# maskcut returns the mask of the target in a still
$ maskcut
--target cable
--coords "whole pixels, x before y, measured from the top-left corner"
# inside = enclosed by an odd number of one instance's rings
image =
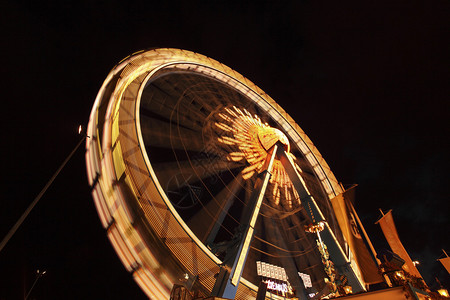
[[[8,242],[18,229],[41,198],[50,186],[73,155],[82,143],[89,136],[85,135],[78,143],[72,151],[60,166],[38,195],[35,198],[12,228],[10,230],[6,236],[3,239],[0,245],[0,253]]]

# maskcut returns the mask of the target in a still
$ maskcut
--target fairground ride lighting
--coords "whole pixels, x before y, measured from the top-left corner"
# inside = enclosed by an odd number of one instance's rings
[[[351,294],[352,292],[352,287],[347,285],[348,286],[344,286],[344,290],[345,294]]]
[[[274,290],[279,292],[286,293],[288,292],[288,287],[286,283],[277,283],[271,280],[267,280],[267,289]]]
[[[450,297],[449,294],[448,290],[444,289],[439,289],[438,292],[441,296],[446,297]]]
[[[395,273],[395,277],[396,276],[399,278],[404,279],[404,274],[400,271],[396,271]]]
[[[262,171],[266,157],[270,155],[271,148],[277,143],[281,144],[289,157],[295,162],[297,157],[290,153],[290,144],[288,139],[284,133],[278,129],[274,128],[263,122],[259,116],[250,114],[245,108],[239,108],[235,106],[225,108],[217,114],[218,121],[214,122],[216,132],[218,135],[217,141],[225,147],[231,147],[234,149],[228,153],[227,158],[228,161],[238,162],[243,160],[247,161],[248,165],[242,172],[244,180],[250,179],[255,173],[257,174]],[[269,183],[272,196],[269,198],[274,206],[281,205],[287,209],[290,210],[300,205],[300,198],[290,179],[279,160],[275,160]],[[303,173],[300,167],[295,163],[295,167],[299,173]]]

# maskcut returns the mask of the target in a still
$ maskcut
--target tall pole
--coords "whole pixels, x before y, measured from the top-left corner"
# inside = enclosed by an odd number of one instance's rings
[[[31,292],[39,279],[40,278],[47,272],[45,271],[40,272],[38,269],[37,272],[36,278],[34,282],[24,299],[25,300],[27,300],[29,296],[31,293]]]
[[[88,136],[85,135],[78,143],[72,151],[67,157],[57,170],[44,187],[41,191],[35,198],[22,215],[14,225],[3,239],[0,245],[0,253],[8,242],[18,229],[24,221],[35,206],[39,201],[50,186],[74,154],[82,143]]]

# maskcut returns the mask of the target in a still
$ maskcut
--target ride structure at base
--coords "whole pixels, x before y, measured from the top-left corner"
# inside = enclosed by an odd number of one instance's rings
[[[201,297],[215,296],[232,299],[255,299],[261,281],[256,262],[264,262],[284,269],[292,291],[283,295],[269,289],[265,296],[274,299],[289,297],[307,299],[309,295],[329,289],[329,294],[364,291],[367,285],[376,281],[363,273],[367,264],[377,267],[372,253],[365,248],[365,261],[360,259],[349,231],[354,213],[345,198],[343,189],[312,142],[288,114],[272,99],[253,83],[232,69],[208,57],[189,51],[165,48],[138,52],[126,58],[111,70],[97,96],[90,117],[87,134],[91,137],[86,144],[86,161],[88,178],[97,210],[111,242],[123,264],[150,299],[169,299],[173,286],[181,286]],[[299,273],[310,275],[312,287],[305,287]],[[320,225],[321,229],[311,234],[311,229]]]

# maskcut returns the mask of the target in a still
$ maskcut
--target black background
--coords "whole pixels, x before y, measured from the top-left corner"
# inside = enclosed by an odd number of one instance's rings
[[[123,58],[135,51],[151,47],[177,47],[207,55],[233,68],[254,82],[270,95],[295,119],[316,145],[339,180],[345,185],[358,183],[356,208],[377,249],[387,247],[380,229],[373,223],[381,216],[377,208],[392,209],[400,237],[413,259],[421,262],[419,269],[429,284],[436,289],[435,275],[449,288],[450,277],[436,259],[442,255],[442,248],[450,252],[449,191],[449,65],[449,0],[395,1],[297,1],[287,2],[175,1],[143,2],[112,1],[4,1],[0,4],[2,129],[1,155],[0,236],[2,239],[80,139],[76,132],[79,124],[86,125],[96,94],[111,68]],[[85,175],[84,149],[80,149],[0,254],[0,299],[22,299],[33,283],[38,268],[48,273],[38,281],[29,299],[146,299],[144,295],[121,264],[109,242],[97,216]]]

